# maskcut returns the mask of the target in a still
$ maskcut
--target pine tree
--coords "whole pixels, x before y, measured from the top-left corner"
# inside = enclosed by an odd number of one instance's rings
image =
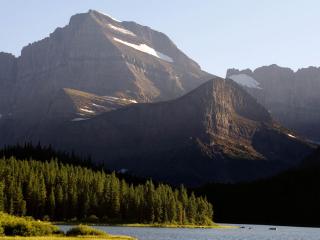
[[[45,209],[47,197],[46,187],[43,174],[41,174],[39,180],[37,184],[37,197],[39,213],[39,217],[43,216],[45,212]]]
[[[115,175],[115,174],[113,171],[111,178],[111,195],[110,199],[111,201],[110,206],[111,218],[115,219],[119,218],[120,210],[120,190],[119,181]]]
[[[175,222],[177,217],[177,213],[176,211],[177,205],[175,200],[173,196],[171,196],[168,204],[168,218],[170,223],[171,223]]]
[[[20,185],[18,185],[17,187],[16,185],[16,190],[13,195],[12,202],[13,200],[13,213],[16,215],[20,216],[24,216],[26,213],[26,203],[24,199],[23,200],[23,195],[22,190]]]
[[[187,206],[187,218],[189,223],[194,224],[196,222],[197,210],[197,205],[196,198],[194,194],[195,193],[192,193],[190,198],[189,199]]]
[[[186,188],[182,186],[178,189],[173,189],[169,186],[164,184],[154,185],[152,181],[148,181],[144,184],[134,185],[128,185],[125,181],[118,178],[115,173],[107,174],[101,171],[96,171],[83,167],[63,164],[54,159],[47,162],[42,162],[31,160],[18,160],[11,158],[0,160],[0,209],[12,214],[23,215],[28,214],[40,219],[49,214],[51,219],[60,220],[67,220],[75,217],[82,219],[94,215],[105,221],[114,220],[126,222],[167,223],[175,223],[184,224],[188,223],[199,224],[210,224],[213,213],[212,206],[205,198],[197,197],[193,194],[188,195]],[[36,154],[41,155],[41,151]]]
[[[49,209],[50,218],[53,219],[55,218],[55,213],[56,205],[55,196],[53,188],[52,187],[49,195],[49,207],[48,211]]]
[[[27,214],[28,215],[30,216],[34,214],[34,210],[36,207],[36,200],[34,198],[34,191],[35,191],[34,187],[34,183],[33,179],[34,177],[33,173],[30,173],[30,175],[28,179],[27,180],[25,195],[26,202]]]
[[[184,223],[184,213],[183,204],[179,201],[177,204],[177,220],[178,224],[183,225]]]
[[[158,188],[155,195],[154,200],[154,204],[155,218],[155,222],[160,223],[162,222],[163,216],[163,209],[162,207],[163,203],[161,198],[161,194],[160,193],[159,188]]]
[[[55,217],[59,217],[56,213],[58,213],[62,215],[60,216],[63,220],[66,216],[63,208],[63,202],[64,198],[63,194],[63,190],[60,184],[58,184],[55,189],[55,203],[56,201],[55,206],[56,204],[55,212],[56,210],[55,215],[54,213]]]
[[[145,214],[144,212],[145,218],[148,222],[153,223],[155,218],[154,203],[154,186],[151,180],[146,182],[145,193]]]
[[[4,211],[4,183],[0,181],[0,211]]]
[[[90,207],[90,201],[88,193],[88,190],[87,190],[85,191],[83,192],[85,193],[82,193],[79,203],[79,217],[86,218],[88,217],[88,215]],[[103,211],[101,211],[101,212],[103,216]]]
[[[128,191],[129,191],[127,183],[123,180],[120,183],[120,205],[121,217],[122,219],[126,219],[128,218],[129,204],[130,200],[129,199]]]

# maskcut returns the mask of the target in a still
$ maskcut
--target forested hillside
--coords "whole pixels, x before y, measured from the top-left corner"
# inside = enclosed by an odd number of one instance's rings
[[[69,153],[70,152],[58,151],[50,146],[52,145],[44,146],[39,143],[36,146],[30,143],[26,143],[21,145],[20,144],[8,146],[6,146],[0,149],[0,158],[8,158],[13,157],[19,160],[30,159],[36,160],[44,162],[54,158],[55,159],[60,162],[75,165],[85,166],[90,168],[94,168],[101,169],[102,166],[97,166],[93,164],[89,156],[81,157],[73,152]]]
[[[215,211],[215,220],[219,222],[248,223],[273,224],[308,226],[320,226],[319,216],[320,214],[320,192],[319,188],[320,174],[320,148],[304,161],[302,165],[295,169],[293,169],[268,179],[248,183],[230,184],[209,184],[195,191],[200,194],[206,194],[209,201],[214,201]]]
[[[189,195],[183,186],[178,190],[162,184],[155,185],[149,180],[145,184],[135,185],[129,184],[124,180],[120,180],[114,173],[108,174],[103,171],[93,170],[83,166],[78,166],[62,163],[54,159],[44,162],[32,160],[19,160],[12,157],[0,159],[0,209],[8,213],[21,216],[28,215],[38,218],[48,217],[52,220],[89,220],[109,223],[110,222],[128,223],[132,222],[145,223],[209,224],[211,224],[213,212],[211,204],[201,197],[196,197],[193,193]]]

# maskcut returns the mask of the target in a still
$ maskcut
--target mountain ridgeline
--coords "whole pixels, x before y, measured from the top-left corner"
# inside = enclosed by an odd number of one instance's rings
[[[257,68],[253,71],[249,69],[243,70],[229,69],[227,73],[227,77],[232,78],[240,84],[266,108],[270,111],[273,117],[286,127],[295,131],[299,134],[316,142],[320,142],[320,129],[319,125],[320,119],[320,68],[312,67],[304,68],[294,71],[288,68],[280,67],[276,65],[270,65]]]
[[[133,22],[121,22],[91,9],[89,12],[72,16],[68,25],[62,28],[57,28],[49,37],[24,47],[18,59],[9,54],[0,53],[0,146],[28,143],[50,145],[55,149],[76,153],[82,156],[90,156],[95,163],[117,171],[127,171],[132,174],[175,184],[199,185],[209,182],[233,182],[246,181],[271,176],[296,165],[315,148],[296,134],[278,124],[264,107],[232,80],[224,80],[202,71],[198,64],[182,53],[166,35]]]
[[[0,74],[0,89],[5,91],[0,93],[1,100],[0,111],[4,116],[16,115],[30,118],[35,121],[41,118],[59,114],[63,117],[66,113],[74,113],[73,105],[68,98],[70,94],[60,91],[65,88],[73,89],[90,93],[100,96],[109,96],[122,99],[131,99],[141,102],[147,102],[171,99],[182,95],[207,80],[212,76],[200,69],[199,65],[182,53],[166,35],[133,22],[119,22],[108,16],[91,9],[89,12],[72,16],[68,25],[62,28],[58,28],[47,38],[30,44],[22,49],[21,56],[17,58],[9,54],[0,53],[0,69],[4,69]],[[2,104],[2,98],[15,106],[9,110],[5,109],[9,104]]]
[[[78,153],[89,154],[96,163],[103,164],[109,168],[118,170],[125,169],[136,175],[151,177],[157,180],[166,181],[176,184],[184,183],[189,184],[202,184],[209,181],[232,182],[255,179],[261,177],[266,177],[298,164],[301,158],[312,151],[312,147],[273,121],[269,113],[233,81],[217,78],[206,83],[184,96],[172,101],[148,104],[136,104],[101,114],[95,117],[82,121],[68,121],[62,124],[51,124],[39,129],[34,129],[33,134],[28,140],[52,145],[58,149],[69,151],[74,150]]]

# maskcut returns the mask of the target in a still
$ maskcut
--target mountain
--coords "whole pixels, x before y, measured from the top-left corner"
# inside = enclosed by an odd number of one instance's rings
[[[58,28],[47,38],[30,44],[22,49],[21,55],[17,58],[10,54],[0,53],[0,127],[2,131],[0,145],[7,144],[17,136],[26,136],[32,134],[30,129],[39,128],[43,125],[55,124],[69,120],[78,121],[92,117],[104,112],[120,108],[129,104],[134,104],[138,102],[154,102],[172,99],[182,95],[203,83],[213,76],[200,69],[199,65],[184,54],[176,46],[167,36],[148,27],[140,25],[134,22],[120,22],[109,16],[90,9],[89,12],[72,16],[68,25],[62,28]],[[10,132],[11,127],[15,130]]]
[[[108,111],[81,121],[74,121],[70,120],[53,124],[49,121],[28,130],[30,132],[23,135],[7,134],[16,137],[12,142],[40,142],[44,144],[50,144],[58,149],[77,152],[85,155],[89,154],[98,163],[103,163],[109,168],[117,170],[125,169],[134,175],[152,177],[157,180],[167,181],[175,184],[182,183],[193,185],[202,184],[209,181],[234,182],[254,179],[269,176],[300,163],[301,159],[313,148],[291,132],[283,128],[273,121],[269,113],[238,85],[230,80],[216,78],[209,81],[187,94],[174,100],[155,103],[142,103],[129,105],[112,111]]]
[[[84,156],[90,155],[96,163],[102,163],[111,169],[127,171],[140,176],[149,176],[156,179],[173,183],[201,184],[208,181],[235,182],[254,179],[272,175],[299,163],[301,158],[310,152],[312,148],[301,139],[272,120],[270,114],[238,85],[230,80],[216,78],[200,69],[199,65],[182,53],[166,35],[133,22],[121,22],[91,9],[88,13],[74,15],[67,26],[56,29],[49,37],[24,47],[19,58],[8,54],[0,53],[0,114],[0,146],[29,142],[37,144],[51,145],[58,150],[74,151]]]
[[[320,143],[320,93],[320,68],[312,67],[299,69],[295,72],[289,68],[285,68],[274,65],[257,68],[253,71],[249,69],[244,70],[230,69],[227,72],[227,77],[232,79],[241,85],[265,107],[271,112],[272,116],[284,126],[298,132],[296,133]]]
[[[320,169],[320,147],[318,147],[316,151],[315,151],[304,160],[301,165],[304,168],[311,168],[315,167]]]
[[[12,103],[10,100],[12,97],[12,93],[13,87],[15,83],[16,73],[16,69],[17,63],[16,59],[13,55],[5,53],[0,53],[0,119],[1,119],[3,115],[7,115],[9,112],[12,105]]]
[[[48,37],[23,48],[19,57],[4,53],[0,53],[0,112],[3,117],[9,117],[13,115],[31,122],[40,121],[49,114],[57,114],[53,106],[59,105],[59,115],[66,117],[72,112],[76,114],[78,107],[73,105],[69,95],[70,91],[63,91],[63,89],[69,89],[99,96],[112,103],[116,100],[133,103],[138,102],[153,102],[172,99],[182,95],[209,79],[213,76],[201,70],[198,64],[182,53],[167,36],[148,27],[140,25],[134,22],[121,22],[94,10],[72,16],[68,25],[62,28],[58,28]]]

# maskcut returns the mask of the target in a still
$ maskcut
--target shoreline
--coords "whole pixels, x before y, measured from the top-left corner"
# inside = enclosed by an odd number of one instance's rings
[[[135,238],[130,236],[118,235],[98,236],[65,236],[53,235],[50,235],[46,236],[1,236],[0,238],[3,240],[91,240],[95,239],[106,240],[138,240]]]
[[[119,227],[133,227],[140,228],[138,227],[158,228],[179,228],[198,229],[232,229],[239,228],[238,226],[226,225],[215,224],[213,225],[185,225],[165,224],[142,224],[138,223],[120,224],[96,223],[76,222],[53,222],[51,223],[58,226],[61,225],[68,225],[72,226],[75,225],[84,224],[90,226],[98,226]]]

